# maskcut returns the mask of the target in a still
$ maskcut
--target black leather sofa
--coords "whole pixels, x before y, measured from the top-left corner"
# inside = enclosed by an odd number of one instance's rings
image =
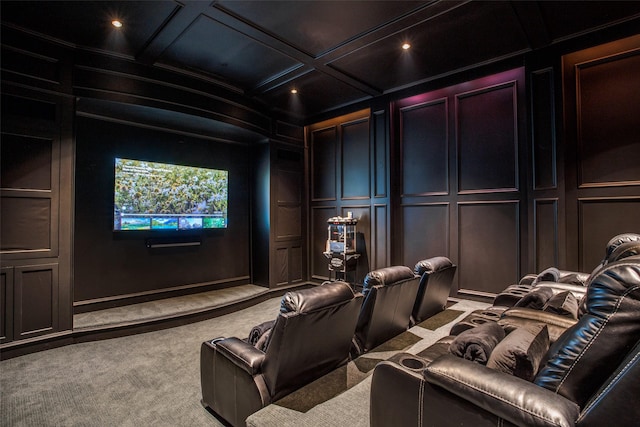
[[[261,408],[324,375],[348,361],[350,348],[362,302],[362,293],[355,294],[347,282],[331,282],[312,288],[288,293],[283,296],[279,313],[269,332],[269,339],[262,351],[245,340],[234,337],[213,339],[202,344],[200,360],[202,404],[225,422],[234,426],[244,426],[247,417]]]
[[[444,310],[446,307],[447,300],[450,294],[453,281],[457,268],[447,257],[439,256],[420,261],[415,265],[414,272],[420,279],[418,291],[411,316],[411,325],[418,323]]]
[[[635,426],[640,419],[640,406],[635,401],[640,391],[640,264],[640,257],[631,250],[624,259],[607,259],[588,277],[583,313],[552,342],[546,352],[539,352],[539,369],[530,381],[515,375],[455,356],[448,351],[455,337],[450,335],[417,356],[405,354],[377,365],[373,374],[370,399],[370,423],[372,427],[393,426],[443,426],[458,425],[491,426],[600,426],[604,425]],[[517,330],[531,328],[548,333],[546,325],[534,318],[512,330],[504,341]],[[525,351],[525,359],[534,351]]]

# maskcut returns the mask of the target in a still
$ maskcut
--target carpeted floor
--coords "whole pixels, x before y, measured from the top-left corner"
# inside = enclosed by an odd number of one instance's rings
[[[202,342],[217,336],[247,336],[252,326],[277,316],[280,300],[278,296],[253,307],[205,321],[159,331],[107,340],[77,344],[31,354],[0,362],[0,426],[194,426],[217,426],[222,425],[200,406],[199,350]],[[377,361],[386,359],[397,352],[398,347],[414,355],[448,332],[450,322],[433,330],[417,326],[386,347],[378,348],[344,367],[347,374],[335,373],[319,380],[341,385],[325,392],[321,398],[298,400],[307,402],[304,407],[286,408],[282,402],[270,405],[250,417],[248,424],[254,426],[368,426],[368,396],[371,373]],[[453,322],[476,308],[484,308],[486,304],[462,301],[450,308],[462,312]],[[340,375],[340,381],[331,378]],[[447,314],[458,314],[448,310]]]

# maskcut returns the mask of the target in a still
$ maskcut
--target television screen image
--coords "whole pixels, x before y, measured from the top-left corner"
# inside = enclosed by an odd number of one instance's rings
[[[227,227],[228,199],[228,171],[214,169],[128,159],[115,158],[114,200],[114,231],[143,230],[188,230]]]

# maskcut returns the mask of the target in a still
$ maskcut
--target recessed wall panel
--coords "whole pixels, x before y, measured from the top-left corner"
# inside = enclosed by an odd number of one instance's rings
[[[459,191],[463,193],[468,192],[483,192],[512,191],[518,188],[517,173],[518,169],[516,89],[515,82],[468,93],[457,96],[456,110],[458,151]]]
[[[22,251],[45,250],[51,249],[51,221],[52,215],[50,198],[27,197],[14,197],[4,196],[0,205],[1,231],[1,251]]]
[[[445,99],[429,103],[405,108],[401,112],[402,183],[403,187],[402,191],[404,195],[430,194],[442,194],[448,192],[448,150],[447,127],[447,104]]]
[[[368,198],[370,195],[370,164],[369,119],[342,125],[342,156],[341,160],[342,170],[342,199],[359,198]]]
[[[385,267],[389,265],[389,255],[390,251],[388,245],[388,241],[387,206],[375,206],[375,231],[373,235],[375,236],[375,245],[373,245],[375,251],[374,260],[372,267],[374,269]]]
[[[312,194],[313,200],[336,200],[336,144],[337,136],[335,127],[325,129],[312,132],[311,159]]]
[[[538,272],[553,266],[558,266],[558,204],[557,200],[534,200],[535,224],[535,253],[536,257],[535,262],[535,271]]]
[[[638,113],[640,109],[640,49],[630,54],[617,55],[603,60],[597,60],[577,65],[577,107],[580,186],[613,186],[631,183],[640,184],[640,138],[638,130]]]
[[[542,189],[555,188],[557,184],[556,177],[556,153],[555,120],[554,88],[553,81],[553,69],[538,71],[531,74],[532,96],[533,158],[534,189]]]
[[[374,148],[375,146],[374,161],[375,166],[373,172],[375,176],[375,197],[385,197],[387,194],[387,143],[387,117],[384,110],[373,113],[374,127]]]
[[[1,155],[0,182],[2,188],[24,189],[51,190],[52,162],[52,140],[45,139],[2,133]]]
[[[290,250],[289,274],[291,282],[302,281],[302,248],[298,246],[296,247],[291,247]]]
[[[294,203],[298,204],[301,203],[301,190],[303,181],[301,172],[278,170],[277,177],[277,203]]]
[[[15,322],[16,330],[15,337],[25,337],[57,330],[57,321],[58,297],[58,269],[56,264],[46,264],[46,265],[15,267],[15,294],[16,306],[15,310],[16,318]]]
[[[288,248],[280,248],[276,250],[276,262],[277,266],[276,271],[277,276],[276,281],[279,284],[285,284],[288,282],[289,262],[289,252]]]
[[[290,207],[286,206],[278,206],[277,211],[277,238],[292,237],[301,237],[301,208],[297,206]]]
[[[519,231],[519,212],[518,202],[503,202],[471,203],[458,205],[459,230],[459,261],[458,265],[459,291],[471,290],[489,294],[497,294],[510,284],[518,282],[520,276],[519,265],[520,256]]]
[[[402,215],[404,235],[403,238],[403,264],[412,268],[418,261],[435,256],[449,256],[449,204],[435,204],[412,206],[404,206],[402,209]]]
[[[579,200],[580,245],[579,249],[580,255],[580,270],[590,272],[600,263],[605,253],[605,247],[608,241],[617,234],[630,232],[640,234],[640,198],[625,198],[597,199]],[[615,221],[602,220],[607,218],[615,218]]]

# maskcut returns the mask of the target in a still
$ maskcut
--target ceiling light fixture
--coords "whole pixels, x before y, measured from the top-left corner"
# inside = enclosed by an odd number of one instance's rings
[[[120,21],[118,20],[114,20],[111,22],[113,26],[117,28],[121,28],[123,25],[124,24]]]
[[[408,43],[404,43],[402,46],[402,49],[407,50],[412,46]]]
[[[293,94],[297,94],[298,92],[298,90],[296,89],[291,89],[291,93]]]

